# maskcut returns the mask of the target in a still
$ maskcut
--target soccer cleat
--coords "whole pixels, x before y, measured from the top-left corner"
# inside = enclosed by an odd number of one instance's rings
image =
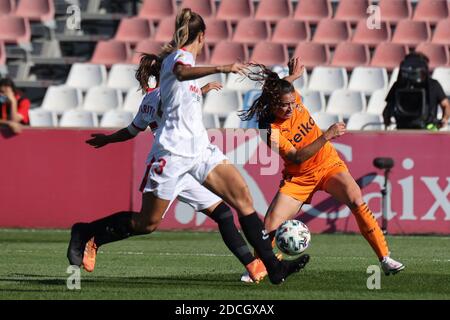
[[[244,272],[241,276],[241,282],[249,283],[253,283],[254,282],[258,283],[264,279],[267,275],[267,271],[263,263],[260,259],[257,258],[256,260],[246,266],[247,271]],[[256,268],[260,268],[261,272],[260,273],[256,273],[256,276],[251,276],[249,266],[253,264],[255,264]],[[283,258],[283,257],[281,253],[274,254],[280,262]],[[254,280],[255,278],[259,280],[255,281]]]
[[[71,233],[71,237],[69,245],[67,252],[67,257],[69,261],[70,265],[81,266],[83,262],[83,255],[85,248],[87,241],[88,243],[89,237],[87,234],[87,223],[77,223],[72,226]]]
[[[388,257],[384,257],[381,263],[381,266],[383,270],[386,275],[395,274],[405,269],[405,265],[387,256]]]
[[[292,274],[299,271],[304,268],[309,261],[310,257],[307,253],[294,260],[286,260],[280,261],[279,265],[276,271],[271,274],[269,272],[269,279],[272,284],[280,284],[285,281],[286,278]]]
[[[95,266],[97,251],[97,246],[95,243],[94,238],[91,238],[86,244],[83,257],[83,268],[88,272],[93,272]]]

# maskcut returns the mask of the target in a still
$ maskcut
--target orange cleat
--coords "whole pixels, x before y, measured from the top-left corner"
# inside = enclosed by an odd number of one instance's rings
[[[257,258],[253,262],[249,263],[246,267],[249,276],[253,282],[258,283],[265,278],[268,274],[266,268],[261,260]]]
[[[97,246],[95,243],[94,238],[91,238],[86,244],[83,257],[83,261],[82,264],[84,269],[88,272],[93,272],[95,266],[97,251]]]

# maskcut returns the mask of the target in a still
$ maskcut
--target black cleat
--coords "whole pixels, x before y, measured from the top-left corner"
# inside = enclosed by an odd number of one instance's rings
[[[70,265],[82,266],[83,256],[86,244],[89,240],[89,236],[87,230],[87,223],[77,223],[72,226],[71,231],[71,237],[69,245],[67,252],[67,257],[69,261]]]
[[[269,274],[269,279],[272,284],[280,284],[285,281],[288,276],[303,269],[310,260],[310,256],[307,254],[305,254],[296,259],[291,261],[287,260],[280,261],[279,267],[278,271],[274,274]]]

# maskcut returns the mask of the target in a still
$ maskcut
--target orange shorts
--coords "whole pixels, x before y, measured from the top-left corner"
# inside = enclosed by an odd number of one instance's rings
[[[342,160],[339,160],[327,166],[317,168],[317,169],[309,173],[299,176],[293,176],[282,180],[279,191],[300,201],[309,204],[315,192],[319,190],[323,190],[323,187],[327,180],[334,175],[341,172],[348,172],[348,168]]]

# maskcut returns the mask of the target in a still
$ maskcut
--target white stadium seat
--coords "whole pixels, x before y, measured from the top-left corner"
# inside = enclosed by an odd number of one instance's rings
[[[103,86],[93,87],[94,88],[89,89],[84,100],[83,109],[101,114],[109,110],[116,109],[122,106],[122,95],[119,90]]]
[[[82,94],[81,90],[76,88],[62,85],[64,86],[49,86],[45,94],[41,108],[47,110],[56,112],[58,114],[62,114],[64,111],[80,107],[82,104]]]
[[[302,102],[306,107],[311,114],[316,112],[320,112],[325,110],[326,103],[324,94],[322,92],[306,90],[304,90],[300,92],[302,100]]]
[[[63,113],[62,117],[60,121],[60,127],[98,127],[98,122],[97,115],[93,112],[85,110],[77,109],[72,109],[74,110],[69,110]]]
[[[139,108],[144,96],[139,88],[135,87],[136,88],[129,89],[126,95],[122,108],[123,110],[133,112],[131,113],[135,114],[138,112]]]
[[[318,127],[322,130],[326,130],[332,125],[340,121],[340,119],[338,115],[326,113],[327,112],[317,112],[312,114],[312,116],[316,123]]]
[[[216,73],[197,79],[197,81],[200,87],[201,88],[208,83],[213,82],[218,82],[225,86],[226,82],[226,75],[221,73]]]
[[[233,73],[229,73],[227,79],[225,88],[229,90],[246,91],[257,89],[261,89],[261,85],[259,82],[251,80],[248,77]]]
[[[240,128],[241,126],[241,120],[239,117],[237,112],[235,111],[233,112],[231,112],[226,118],[223,128]]]
[[[356,113],[351,115],[347,123],[347,130],[383,130],[383,121],[381,116],[379,115],[364,113]]]
[[[226,117],[229,113],[234,111],[241,110],[243,105],[242,98],[241,94],[239,92],[230,90],[223,90],[218,92],[214,91],[209,92],[205,98],[204,107],[204,112],[218,115],[220,117]]]
[[[203,121],[205,128],[209,129],[212,128],[220,128],[220,122],[219,117],[215,114],[203,113]]]
[[[312,72],[309,81],[308,89],[314,91],[321,91],[325,93],[323,94],[329,95],[335,90],[341,89],[345,89],[347,87],[348,79],[346,71],[344,68],[332,67],[315,67]]]
[[[366,107],[366,101],[364,96],[361,92],[357,91],[353,91],[343,89],[337,90],[332,93],[329,100],[326,111],[331,114],[335,114],[340,116],[345,119],[350,117],[354,113],[365,111]]]
[[[133,118],[133,113],[128,111],[120,110],[115,109],[117,110],[111,110],[107,112],[103,115],[101,120],[100,123],[100,127],[127,127],[132,122]]]
[[[71,68],[66,83],[66,85],[73,87],[78,88],[85,91],[92,87],[106,84],[107,74],[106,68],[104,65],[85,63],[74,63]]]
[[[371,96],[368,105],[367,109],[367,113],[373,114],[382,115],[384,109],[386,105],[385,99],[388,93],[388,92],[382,89],[378,90],[376,90]]]
[[[49,110],[45,110],[41,108],[38,108],[34,109],[30,109],[29,112],[30,126],[35,127],[56,127],[57,125],[57,117],[56,113]]]
[[[388,83],[388,77],[387,72],[385,68],[369,67],[357,67],[353,69],[349,82],[348,90],[362,91],[364,94],[369,95],[379,89],[387,89]]]
[[[432,74],[432,78],[438,81],[441,85],[444,91],[447,96],[450,96],[450,67],[437,67]]]
[[[118,89],[124,92],[139,85],[139,84],[135,77],[135,73],[138,67],[137,65],[131,64],[116,64],[112,66],[108,76],[107,86],[111,88]]]

